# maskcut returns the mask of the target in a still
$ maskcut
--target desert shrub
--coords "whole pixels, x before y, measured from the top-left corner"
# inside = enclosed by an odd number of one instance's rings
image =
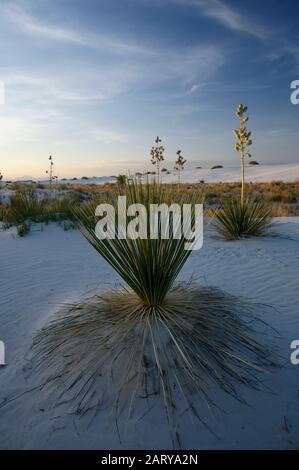
[[[18,232],[24,236],[27,232],[24,224],[30,226],[31,223],[44,222],[42,223],[57,222],[61,222],[67,220],[72,220],[72,208],[74,201],[77,201],[77,197],[72,194],[64,197],[49,198],[47,193],[41,193],[30,187],[24,187],[11,196],[9,202],[6,204],[2,205],[2,209],[0,209],[0,218],[4,223],[3,229],[6,229],[16,224]]]
[[[242,201],[238,198],[230,198],[223,202],[223,204],[221,208],[215,212],[215,217],[216,221],[215,226],[218,232],[227,239],[240,239],[252,236],[260,236],[265,234],[271,223],[271,210],[265,206],[262,202],[257,202],[247,199]]]
[[[269,201],[276,202],[282,202],[282,196],[279,192],[278,194],[268,193],[267,198]]]
[[[69,403],[72,412],[83,415],[90,410],[95,414],[105,405],[115,410],[117,420],[124,409],[132,416],[136,399],[144,396],[150,410],[157,395],[162,395],[169,424],[173,423],[173,416],[176,412],[179,418],[187,409],[202,421],[196,407],[198,399],[214,405],[211,389],[215,385],[237,399],[243,401],[235,385],[240,384],[259,389],[260,381],[255,375],[274,364],[271,349],[258,340],[253,325],[254,312],[256,306],[216,289],[198,286],[177,280],[179,274],[191,254],[185,247],[184,238],[131,239],[119,237],[99,239],[95,231],[95,208],[98,201],[94,199],[85,203],[75,211],[76,221],[81,232],[96,250],[122,278],[125,283],[123,288],[97,293],[75,305],[67,306],[53,322],[42,330],[34,341],[32,362],[30,368],[31,373],[36,374],[39,386],[43,377],[44,385],[52,388],[52,397],[57,396],[57,405],[62,401]],[[148,209],[150,204],[171,203],[179,204],[201,202],[197,193],[187,194],[154,184],[144,184],[133,182],[126,186],[127,204],[140,203]],[[117,207],[115,193],[108,193],[106,201]]]
[[[43,220],[47,222],[54,221],[58,221],[70,220],[73,218],[72,211],[73,204],[74,204],[72,195],[60,198],[58,197],[50,201],[46,209]]]
[[[39,197],[35,189],[30,188],[23,188],[19,191],[12,195],[10,199],[10,203],[8,204],[5,216],[5,221],[11,224],[21,224],[26,221],[37,222],[41,221],[44,215],[46,210],[47,196]]]
[[[205,195],[205,199],[207,203],[212,203],[218,198],[218,194],[214,192],[210,191],[207,191]]]
[[[0,220],[1,222],[5,220],[6,216],[7,206],[7,204],[4,204],[0,202]]]
[[[17,181],[10,184],[10,189],[14,190],[15,191],[20,191],[25,190],[31,187],[29,186],[31,185],[26,184],[22,182]]]
[[[298,214],[298,209],[295,204],[291,205],[291,204],[278,203],[280,204],[275,203],[271,205],[271,212],[273,216],[278,217],[286,217],[297,216]]]
[[[118,186],[122,187],[126,185],[127,181],[127,176],[123,174],[119,174],[116,179],[116,182]]]

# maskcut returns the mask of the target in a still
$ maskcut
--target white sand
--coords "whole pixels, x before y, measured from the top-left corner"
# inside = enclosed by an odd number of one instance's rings
[[[255,165],[257,166],[247,165],[246,168],[246,182],[262,182],[279,181],[290,182],[299,181],[299,164],[262,165]],[[191,165],[182,172],[182,182],[198,182],[203,180],[207,183],[222,182],[233,182],[240,181],[241,177],[240,165],[227,165],[224,163],[222,168],[213,170],[209,167],[203,166],[203,169],[197,169],[195,165]],[[176,176],[172,175],[163,175],[163,181],[168,182],[177,180]]]
[[[279,346],[285,362],[283,368],[265,378],[271,388],[274,394],[250,391],[243,392],[251,407],[238,403],[215,390],[216,400],[222,404],[224,412],[213,414],[203,408],[203,416],[217,434],[217,438],[187,415],[181,417],[180,431],[183,448],[203,449],[252,448],[299,448],[299,367],[290,364],[290,342],[294,339],[299,339],[299,218],[277,219],[276,233],[280,236],[233,242],[226,242],[212,237],[210,231],[206,230],[203,248],[198,252],[194,252],[183,272],[184,277],[194,273],[200,283],[219,287],[232,293],[244,295],[256,302],[262,302],[273,305],[279,312],[271,311],[267,320],[281,332]],[[36,331],[50,319],[61,303],[76,299],[83,293],[112,286],[118,281],[118,277],[77,231],[65,231],[51,224],[41,233],[38,226],[25,239],[17,238],[13,229],[0,233],[1,268],[0,273],[0,338],[6,345],[8,365],[0,370],[0,399],[25,391],[30,386],[25,381],[22,369],[26,362],[26,354]],[[63,405],[58,409],[47,409],[47,391],[28,393],[19,400],[0,410],[0,448],[43,449],[83,448],[87,449],[102,448],[171,448],[169,433],[159,407],[151,414],[123,433],[121,444],[117,436],[113,418],[109,410],[102,411],[88,429],[84,420],[66,414]]]
[[[233,182],[240,181],[241,177],[240,163],[232,164],[222,163],[223,168],[217,169],[211,169],[212,164],[204,164],[194,162],[186,163],[186,167],[182,173],[181,180],[187,183],[196,183],[203,180],[207,183],[222,182]],[[246,164],[246,182],[262,182],[279,181],[290,182],[299,181],[299,164],[270,164],[266,165],[262,164],[254,166]],[[95,183],[102,184],[106,182],[112,182],[116,180],[108,177],[102,177],[100,178],[90,178],[87,180],[78,179],[78,181],[67,180],[66,183],[77,183],[82,184]],[[165,173],[161,173],[163,182],[170,183],[177,182],[177,176],[172,172],[173,168],[165,161],[165,166],[170,172],[169,176]],[[152,166],[148,165],[146,167],[138,166],[135,170],[131,170],[129,174],[134,175],[136,171],[141,172],[152,171],[156,169]],[[121,172],[126,173],[125,166]],[[201,166],[203,167],[200,169],[196,167]]]
[[[233,182],[240,181],[241,175],[240,163],[236,159],[236,163],[232,163],[218,162],[224,167],[219,169],[210,169],[215,163],[199,162],[187,162],[181,178],[182,182],[191,183],[196,183],[203,180],[207,183],[222,182]],[[255,166],[249,165],[247,162],[246,169],[246,181],[251,182],[262,182],[279,181],[290,182],[299,181],[299,163],[273,164],[262,164]],[[91,177],[87,179],[78,178],[77,180],[70,179],[62,180],[58,180],[58,183],[69,184],[88,184],[92,183],[99,184],[103,184],[107,182],[115,182],[115,177],[105,176],[100,177]],[[119,169],[120,173],[134,175],[136,171],[143,173],[156,170],[153,166],[146,162],[145,164],[137,163],[128,169],[124,163],[123,167]],[[173,172],[173,166],[166,160],[163,165],[171,174],[161,173],[163,182],[172,183],[177,181],[177,177]],[[48,180],[40,180],[41,183],[48,183]],[[199,166],[203,167],[201,169],[197,168]]]

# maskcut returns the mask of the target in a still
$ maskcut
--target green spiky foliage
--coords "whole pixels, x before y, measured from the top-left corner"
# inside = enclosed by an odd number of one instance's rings
[[[256,202],[246,199],[242,201],[238,198],[228,198],[223,204],[220,210],[216,212],[216,228],[219,233],[227,239],[238,239],[247,238],[253,236],[261,236],[266,234],[271,225],[271,209],[265,207],[265,205],[261,202]]]
[[[137,203],[143,204],[147,211],[147,239],[120,239],[120,238],[100,240],[97,236],[94,229],[96,220],[94,216],[95,207],[99,200],[88,202],[76,212],[78,224],[81,231],[94,247],[118,273],[122,278],[148,306],[159,304],[172,286],[178,274],[190,255],[191,251],[185,250],[185,238],[176,239],[172,238],[164,239],[160,237],[155,240],[150,239],[150,204],[170,204],[175,202],[181,206],[185,203],[193,204],[200,199],[200,195],[188,195],[170,190],[156,183],[151,184],[134,181],[126,187],[127,206]],[[109,201],[117,210],[117,194],[111,194]],[[190,223],[194,225],[194,212]],[[116,209],[116,219],[119,213]]]
[[[83,415],[90,413],[91,418],[104,408],[115,409],[116,423],[121,415],[132,416],[137,409],[144,415],[157,403],[157,397],[162,395],[174,446],[178,446],[177,437],[176,418],[188,410],[202,422],[200,411],[201,402],[215,404],[213,392],[215,385],[237,399],[243,401],[237,385],[242,384],[256,389],[261,385],[258,374],[274,365],[270,348],[258,339],[254,321],[256,306],[216,289],[199,287],[195,285],[177,281],[177,277],[192,252],[185,250],[184,239],[111,239],[99,240],[95,232],[95,208],[100,200],[86,202],[75,214],[81,232],[97,251],[115,270],[125,282],[124,287],[95,294],[75,305],[67,305],[53,322],[42,330],[35,339],[31,369],[41,382],[40,388],[50,387],[58,403],[69,403],[72,412]],[[186,203],[196,202],[195,196],[188,196],[157,184],[144,184],[133,182],[125,187],[129,204],[140,203],[147,207],[153,203]],[[105,202],[112,202],[116,196],[107,194]]]

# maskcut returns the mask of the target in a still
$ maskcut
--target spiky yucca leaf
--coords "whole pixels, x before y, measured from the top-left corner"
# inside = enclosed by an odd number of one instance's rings
[[[259,236],[264,235],[271,224],[271,210],[265,207],[263,203],[259,202],[255,202],[247,199],[242,202],[237,198],[230,198],[224,202],[222,208],[215,213],[216,219],[216,223],[215,225],[218,232],[227,239],[239,239],[254,236]]]
[[[185,250],[185,241],[183,237],[175,239],[171,235],[169,239],[164,239],[160,236],[156,239],[150,239],[150,204],[171,204],[175,203],[179,205],[201,203],[202,197],[201,193],[192,195],[174,191],[155,183],[142,183],[134,181],[126,186],[127,205],[142,204],[147,210],[147,239],[132,239],[128,238],[122,239],[117,236],[113,239],[106,239],[102,240],[97,237],[95,230],[96,219],[94,215],[96,206],[100,201],[91,201],[76,210],[75,215],[78,222],[78,226],[82,233],[100,254],[118,273],[126,283],[142,300],[147,305],[160,305],[192,251]],[[116,210],[116,221],[118,217],[117,194],[113,193],[104,201],[113,205]],[[194,210],[191,215],[190,224],[194,226]],[[176,228],[170,225],[170,233]]]

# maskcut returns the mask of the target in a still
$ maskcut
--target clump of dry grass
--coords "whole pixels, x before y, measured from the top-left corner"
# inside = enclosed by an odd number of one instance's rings
[[[45,213],[47,201],[47,195],[39,196],[34,188],[26,187],[13,194],[10,199],[9,203],[6,208],[6,211],[4,221],[10,224],[21,224],[26,221],[33,222],[37,222],[41,220]]]
[[[33,186],[25,186],[20,189],[11,195],[10,199],[6,204],[2,204],[2,209],[0,212],[0,218],[4,223],[4,228],[8,228],[11,226],[17,226],[18,235],[23,236],[29,233],[31,224],[34,223],[47,223],[52,221],[59,222],[67,220],[72,220],[72,207],[74,199],[72,194],[65,196],[50,198],[46,192],[41,193]]]
[[[201,421],[198,407],[203,400],[209,406],[216,405],[214,389],[215,385],[245,404],[239,389],[240,384],[255,389],[260,389],[262,385],[260,374],[274,365],[271,349],[257,339],[259,323],[261,333],[265,326],[253,315],[257,307],[237,297],[216,289],[199,287],[191,284],[180,284],[169,291],[160,306],[147,306],[133,290],[122,288],[93,295],[78,304],[67,306],[52,323],[42,330],[35,339],[33,347],[32,372],[41,380],[46,375],[42,387],[51,390],[55,405],[69,403],[69,412],[85,416],[88,412],[91,420],[100,411],[108,407],[115,410],[116,421],[122,416],[126,422],[134,416],[135,406],[141,400],[143,413],[149,411],[156,397],[162,395],[171,431],[175,428],[175,420],[186,408]]]

